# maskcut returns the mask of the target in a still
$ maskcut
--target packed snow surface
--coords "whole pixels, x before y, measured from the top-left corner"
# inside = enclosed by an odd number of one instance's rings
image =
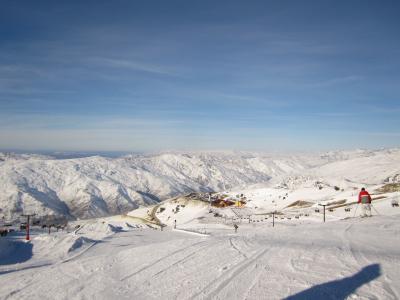
[[[234,233],[233,227],[229,225],[208,223],[207,233],[199,234],[179,229],[166,228],[162,231],[135,224],[121,217],[86,221],[80,230],[68,233],[60,232],[49,235],[43,232],[34,233],[31,243],[25,243],[16,237],[0,238],[1,246],[16,247],[14,259],[6,255],[0,256],[0,299],[284,299],[400,299],[400,246],[400,214],[390,216],[382,215],[364,219],[354,218],[324,223],[314,221],[291,223],[277,222],[273,228],[270,221],[263,223],[240,223],[238,232]],[[190,227],[190,223],[186,223],[186,228]]]

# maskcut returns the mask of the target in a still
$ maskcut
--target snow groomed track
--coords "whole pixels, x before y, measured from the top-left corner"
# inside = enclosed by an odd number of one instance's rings
[[[295,226],[281,225],[276,227],[242,224],[237,234],[226,230],[209,228],[210,236],[198,236],[166,229],[162,232],[150,229],[138,229],[114,234],[76,250],[67,260],[63,256],[66,252],[61,243],[53,249],[52,256],[44,257],[34,256],[27,261],[14,265],[0,263],[0,299],[188,299],[282,299],[288,297],[292,299],[400,299],[399,269],[400,261],[400,215],[388,217],[378,216],[366,219],[351,219],[320,224],[310,224]],[[40,244],[34,238],[32,242],[34,248]]]

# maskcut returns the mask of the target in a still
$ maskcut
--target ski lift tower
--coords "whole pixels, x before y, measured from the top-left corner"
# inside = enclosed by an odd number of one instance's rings
[[[34,216],[35,215],[37,214],[23,214],[22,216],[27,218],[26,227],[26,240],[29,241],[30,239],[30,218]]]
[[[323,222],[325,223],[326,218],[325,217],[325,209],[327,205],[325,204],[320,204],[318,205],[323,206]]]
[[[272,212],[272,216],[273,216],[272,221],[272,225],[274,228],[275,222],[275,214],[278,212],[276,210]]]

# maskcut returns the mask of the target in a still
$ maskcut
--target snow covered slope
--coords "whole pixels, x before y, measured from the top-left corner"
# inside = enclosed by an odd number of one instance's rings
[[[399,179],[400,169],[400,150],[366,151],[362,150],[333,152],[318,154],[280,155],[274,154],[223,152],[197,153],[165,153],[153,155],[139,155],[117,158],[91,157],[71,159],[55,159],[49,156],[8,154],[0,153],[0,217],[7,219],[15,219],[22,213],[35,213],[39,215],[65,215],[71,218],[86,218],[120,214],[142,206],[152,205],[168,198],[194,191],[220,191],[257,184],[268,185],[284,183],[295,188],[308,182],[318,180],[329,182],[333,185],[345,182],[353,184],[364,183],[378,184],[386,180],[395,181]]]
[[[128,228],[102,238],[98,234],[96,241],[82,233],[34,234],[31,243],[16,241],[9,237],[0,239],[0,248],[17,249],[13,256],[0,257],[0,299],[233,299],[342,299],[400,299],[399,267],[400,259],[399,243],[400,233],[399,215],[389,216],[381,216],[365,219],[353,219],[317,224],[279,224],[273,228],[270,224],[241,224],[236,235],[232,229],[209,226],[207,235],[196,235],[167,228],[162,231],[138,227]],[[102,221],[91,224],[96,231],[107,230]]]

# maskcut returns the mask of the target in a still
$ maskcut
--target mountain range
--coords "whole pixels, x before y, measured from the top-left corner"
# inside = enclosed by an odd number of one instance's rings
[[[140,207],[156,204],[161,201],[184,193],[220,191],[257,184],[267,186],[283,183],[292,185],[299,181],[313,179],[317,180],[346,181],[363,184],[378,184],[386,182],[396,182],[400,180],[400,149],[336,151],[322,153],[288,154],[273,154],[249,152],[172,152],[147,155],[131,155],[115,158],[97,156],[61,159],[49,155],[0,153],[0,217],[6,220],[15,219],[24,213],[34,213],[39,216],[53,215],[76,219],[99,217],[124,213]]]

